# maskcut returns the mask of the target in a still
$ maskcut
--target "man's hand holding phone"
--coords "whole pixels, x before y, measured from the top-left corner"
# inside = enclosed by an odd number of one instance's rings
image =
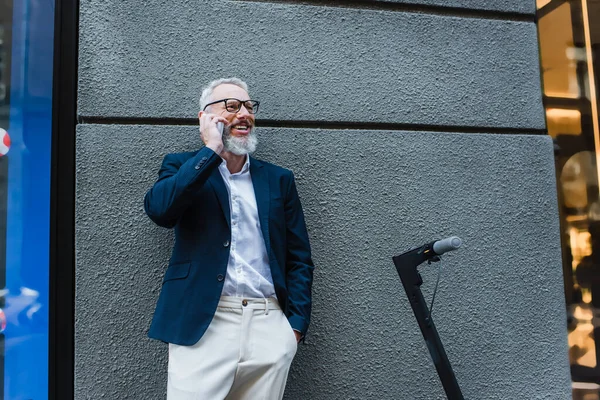
[[[223,149],[222,135],[223,127],[227,122],[226,118],[213,114],[204,113],[199,117],[200,131],[200,135],[205,146],[211,148],[215,153],[220,154]]]

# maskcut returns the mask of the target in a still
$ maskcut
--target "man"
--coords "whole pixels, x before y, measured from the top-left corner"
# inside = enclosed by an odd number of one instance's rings
[[[256,148],[255,117],[260,102],[249,98],[247,84],[236,78],[212,81],[202,92],[199,111],[200,135],[204,145],[199,151],[165,156],[157,181],[145,196],[145,212],[157,225],[175,229],[175,243],[149,332],[150,337],[169,343],[167,399],[171,400],[204,399],[242,399],[253,400],[282,398],[289,369],[299,341],[306,333],[310,321],[313,266],[304,217],[292,172],[249,156]]]

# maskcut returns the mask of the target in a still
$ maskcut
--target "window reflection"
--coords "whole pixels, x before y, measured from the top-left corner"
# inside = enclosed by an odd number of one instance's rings
[[[49,283],[50,185],[51,155],[54,0],[0,0],[0,399],[29,399],[42,400],[48,398],[49,363]]]
[[[600,369],[598,345],[600,345],[600,200],[599,196],[600,136],[598,121],[597,87],[600,59],[600,0],[537,0],[541,66],[548,133],[553,137],[556,145],[556,167],[563,253],[563,267],[568,320],[568,339],[574,399],[600,400]]]
[[[568,3],[564,3],[552,12],[540,19],[538,25],[540,32],[544,32],[544,39],[540,41],[540,50],[543,61],[542,73],[545,86],[545,93],[547,96],[563,98],[579,98],[580,94],[580,88],[577,79],[577,60],[581,56],[574,44],[573,33],[572,29],[554,29],[557,27],[570,27],[572,18],[571,11],[571,5]]]
[[[566,135],[581,135],[581,111],[574,109],[549,108],[546,111],[548,133],[555,138],[558,134]]]

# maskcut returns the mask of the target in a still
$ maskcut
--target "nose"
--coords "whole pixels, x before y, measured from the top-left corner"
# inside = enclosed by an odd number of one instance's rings
[[[247,116],[251,115],[248,110],[242,102],[240,109],[237,114],[239,115],[237,116]]]

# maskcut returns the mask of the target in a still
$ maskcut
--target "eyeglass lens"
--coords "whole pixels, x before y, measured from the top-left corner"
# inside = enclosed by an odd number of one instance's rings
[[[236,99],[226,99],[226,107],[227,111],[232,112],[236,112],[240,110],[243,103],[246,109],[247,109],[249,113],[253,114],[257,112],[258,108],[258,103],[252,100],[248,100],[244,102],[242,102]]]

